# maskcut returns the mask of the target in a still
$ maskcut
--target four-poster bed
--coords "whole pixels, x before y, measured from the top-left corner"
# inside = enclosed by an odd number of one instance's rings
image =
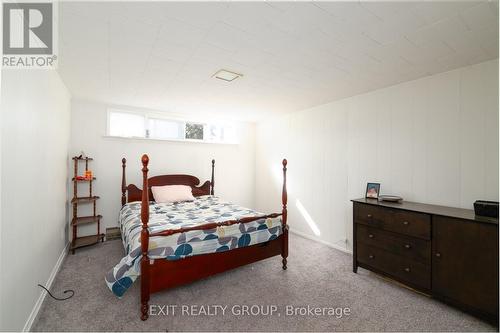
[[[214,174],[215,160],[212,160],[212,179],[200,185],[199,178],[189,175],[162,175],[148,178],[148,171],[149,156],[143,155],[141,160],[142,164],[143,183],[142,190],[133,184],[127,185],[125,180],[126,160],[122,158],[122,206],[120,226],[127,255],[106,277],[106,281],[113,292],[119,296],[130,286],[136,276],[140,274],[141,294],[141,320],[148,319],[148,301],[152,293],[194,281],[241,266],[278,255],[282,255],[282,268],[286,271],[288,252],[287,198],[286,180],[287,160],[283,160],[282,212],[265,215],[233,204],[220,201],[214,194]],[[186,185],[191,187],[195,202],[160,205],[149,201],[152,197],[151,186]],[[210,242],[214,246],[212,253],[197,251],[196,246],[203,242]],[[128,277],[122,272],[135,269],[135,277],[131,272]],[[127,243],[135,236],[135,247]],[[195,223],[191,220],[202,220]]]

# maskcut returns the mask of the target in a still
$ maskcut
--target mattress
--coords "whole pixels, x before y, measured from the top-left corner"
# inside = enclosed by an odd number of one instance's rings
[[[282,224],[281,217],[269,218],[242,224],[236,224],[204,230],[195,230],[166,236],[150,237],[148,255],[151,260],[177,260],[190,256],[227,251],[269,241],[278,237],[282,232]],[[198,196],[194,201],[178,203],[160,203],[150,202],[149,207],[150,214],[148,228],[150,234],[166,230],[198,226],[214,222],[220,222],[265,214],[224,201],[215,196]],[[137,278],[140,274],[141,249],[140,238],[142,227],[140,216],[141,202],[131,202],[123,206],[119,215],[119,223],[124,248],[126,254],[119,263],[106,274],[105,280],[109,288],[116,296],[121,297]]]

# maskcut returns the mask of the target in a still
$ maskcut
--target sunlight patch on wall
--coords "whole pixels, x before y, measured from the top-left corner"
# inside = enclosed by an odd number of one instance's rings
[[[275,184],[279,186],[280,192],[283,185],[283,167],[280,159],[279,163],[280,164],[276,163],[270,165],[270,170]],[[289,195],[294,192],[294,183],[290,181],[290,175],[288,170],[287,173],[287,191],[288,195]]]
[[[272,174],[276,184],[278,184],[282,185],[283,183],[283,172],[282,167],[281,165],[273,164],[270,166],[271,172]]]
[[[316,236],[320,236],[321,233],[319,228],[310,215],[299,200],[297,198],[296,202],[296,206],[301,214],[303,216],[307,223],[310,228]]]

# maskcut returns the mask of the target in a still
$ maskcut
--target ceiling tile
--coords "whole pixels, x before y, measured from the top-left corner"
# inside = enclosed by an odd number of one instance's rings
[[[76,45],[84,43],[85,44],[89,44],[95,42],[107,42],[109,39],[109,26],[107,22],[86,17],[72,11],[64,11],[62,16],[59,20],[59,26],[60,44],[71,44]]]
[[[151,48],[158,37],[160,27],[122,17],[111,17],[109,24],[109,39],[115,41],[122,41],[129,45],[134,45],[134,47],[144,47]]]
[[[463,33],[460,35],[452,35],[447,37],[444,41],[448,45],[454,50],[459,53],[480,51],[480,46],[479,41],[474,35],[471,30]]]
[[[412,12],[407,10],[408,11],[401,12],[380,24],[372,27],[371,29],[366,31],[366,34],[381,44],[388,44],[394,42],[399,38],[409,32],[415,31],[425,26],[425,21]]]
[[[242,47],[246,44],[251,37],[249,34],[243,31],[224,23],[217,23],[208,33],[205,38],[205,41],[222,49],[228,50],[233,52]]]
[[[440,40],[444,41],[451,38],[459,37],[463,34],[466,34],[470,32],[463,20],[459,15],[454,15],[449,17],[448,17],[429,25],[424,26],[423,28],[412,31],[406,34],[406,37],[413,43],[418,46],[431,42],[435,42]]]
[[[382,22],[382,20],[370,11],[366,9],[357,2],[353,2],[341,1],[337,2],[319,1],[315,1],[314,4],[319,7],[327,11],[337,19],[342,21],[346,24],[352,26],[357,25],[360,29],[364,28],[368,28],[374,25]]]
[[[478,30],[488,25],[493,23],[498,22],[498,11],[496,11],[487,3],[481,3],[476,5],[462,10],[460,13],[468,27],[473,30]]]
[[[109,19],[112,14],[111,13],[118,7],[114,4],[109,2],[78,2],[60,2],[60,18],[63,19],[65,15],[70,13],[90,19],[92,21],[99,21],[102,23],[106,23]]]
[[[361,0],[360,5],[378,17],[382,20],[387,22],[393,20],[394,18],[404,14],[409,11],[417,5],[417,2],[413,1],[379,1],[367,0],[369,1]]]
[[[451,70],[463,66],[463,64],[468,62],[468,60],[465,56],[458,53],[452,53],[442,57],[438,57],[436,60],[440,65],[442,68],[446,68],[446,70]]]
[[[168,18],[162,22],[158,37],[158,43],[165,44],[173,43],[181,46],[188,47],[194,47],[200,43],[205,37],[207,33],[206,30],[201,29],[182,22],[176,19],[172,18]]]
[[[156,58],[160,61],[162,60],[169,61],[174,61],[179,63],[183,63],[190,59],[194,52],[196,48],[194,47],[187,47],[173,43],[160,42],[156,42],[153,46],[151,50],[151,57]]]
[[[188,2],[164,2],[160,5],[164,7],[164,13],[166,17],[173,18],[177,20],[203,30],[211,29],[217,22],[224,19],[228,5],[226,2],[205,2],[195,1],[191,2],[187,1]]]
[[[270,6],[265,4],[257,6],[251,2],[232,2],[228,4],[228,8],[226,14],[221,21],[225,23],[248,33],[260,35],[265,32],[276,17],[282,15],[282,12]]]
[[[427,25],[423,27],[414,31],[410,31],[405,34],[405,38],[407,39],[415,45],[417,46],[433,41],[441,40],[437,32],[435,25]]]
[[[426,23],[431,24],[448,17],[457,14],[460,10],[476,5],[480,1],[419,1],[416,6],[411,9],[413,11],[423,19],[424,19]]]
[[[201,62],[213,64],[221,64],[227,63],[229,59],[233,58],[234,51],[224,49],[206,42],[204,42],[196,48],[194,52],[192,57],[192,61],[196,61]]]
[[[366,35],[376,42],[380,44],[387,44],[392,43],[396,41],[400,38],[402,32],[394,28],[393,26],[384,23],[372,27],[370,30],[366,32]]]
[[[317,27],[325,24],[333,20],[333,17],[326,11],[309,2],[296,2],[289,10],[285,11],[282,15],[276,16],[272,23],[284,32],[297,36],[303,36],[308,34],[312,30]]]
[[[427,63],[433,65],[433,62],[436,58],[445,56],[450,54],[454,52],[454,50],[444,43],[440,41],[431,41],[415,48],[416,49],[406,49],[402,51],[401,56],[408,61],[413,64],[419,65],[423,65]]]

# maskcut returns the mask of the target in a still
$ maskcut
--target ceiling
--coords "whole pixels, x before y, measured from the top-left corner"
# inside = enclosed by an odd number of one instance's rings
[[[181,113],[226,117],[232,119],[255,121],[277,114],[299,110],[413,79],[492,59],[498,58],[498,1],[418,2],[281,2],[100,2],[61,2],[59,10],[59,72],[74,97],[108,103]],[[211,76],[222,68],[244,75],[232,82],[217,80]]]

